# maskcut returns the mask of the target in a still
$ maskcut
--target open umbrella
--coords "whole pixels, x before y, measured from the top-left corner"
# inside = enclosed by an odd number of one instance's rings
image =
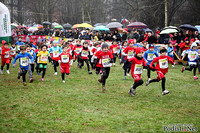
[[[197,28],[199,34],[200,32],[200,25],[196,25],[195,27]]]
[[[13,29],[17,27],[18,25],[14,23],[11,24],[11,29]]]
[[[32,26],[37,28],[39,29],[44,27],[42,26],[44,25],[37,24]]]
[[[72,27],[72,25],[68,23],[67,24],[63,24],[63,27],[66,28],[71,29]]]
[[[151,29],[147,28],[143,29],[144,32],[149,32],[153,33],[153,31]]]
[[[47,21],[45,21],[41,24],[46,25],[51,25],[51,23]]]
[[[97,23],[93,26],[95,27],[100,26],[106,26],[108,24],[104,23]]]
[[[76,27],[80,27],[87,28],[91,27],[93,26],[87,23],[83,23],[81,24],[80,24]]]
[[[159,33],[162,34],[168,34],[178,32],[178,30],[174,29],[167,29],[163,30]]]
[[[33,32],[37,31],[39,29],[36,27],[30,27],[28,30],[28,31]]]
[[[104,26],[98,26],[93,29],[95,30],[99,30],[102,31],[100,30],[105,31],[109,31],[109,28],[107,28]]]
[[[108,29],[113,28],[121,28],[123,25],[121,23],[117,22],[112,22],[108,24],[107,23],[106,28],[110,28]]]
[[[189,24],[184,24],[179,27],[186,30],[196,31],[199,30],[197,28]]]
[[[71,27],[74,29],[79,27],[77,26],[81,24],[76,24]]]
[[[56,29],[63,29],[63,26],[61,25],[57,25],[53,27]]]
[[[139,28],[137,29],[147,28],[147,25],[141,22],[134,22],[132,23],[131,23],[126,27],[131,28]]]

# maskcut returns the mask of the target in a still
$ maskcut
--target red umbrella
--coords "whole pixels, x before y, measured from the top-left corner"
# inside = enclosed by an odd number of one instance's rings
[[[126,27],[131,28],[137,28],[138,29],[147,28],[147,25],[141,22],[132,22],[134,23],[131,23]]]

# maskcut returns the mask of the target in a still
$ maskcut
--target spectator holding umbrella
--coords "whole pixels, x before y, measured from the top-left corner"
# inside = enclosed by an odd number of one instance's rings
[[[127,38],[127,34],[124,30],[121,40],[122,38],[122,41],[125,41]]]

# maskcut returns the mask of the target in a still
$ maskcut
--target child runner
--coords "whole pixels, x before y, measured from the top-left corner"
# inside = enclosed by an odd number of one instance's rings
[[[114,64],[113,62],[114,66],[116,65],[116,60],[118,52],[120,48],[121,47],[117,45],[117,41],[115,40],[113,40],[112,44],[109,48],[110,51],[113,55],[113,60]]]
[[[173,46],[171,42],[169,42],[168,46],[167,55],[173,59],[174,61],[174,55],[173,50],[174,50]],[[171,66],[174,67],[174,65]]]
[[[20,66],[20,70],[18,74],[18,78],[19,80],[21,75],[23,80],[23,85],[26,86],[26,74],[29,68],[29,60],[27,59],[31,59],[31,62],[33,62],[33,60],[32,56],[28,53],[26,52],[26,48],[23,44],[21,47],[20,45],[20,52],[15,58],[13,62],[13,66],[14,68],[16,64],[15,64],[17,59],[19,59]]]
[[[54,73],[55,71],[54,75],[57,75],[57,67],[59,66],[58,59],[59,61],[59,56],[62,52],[62,49],[58,46],[56,45],[58,45],[57,41],[53,41],[53,48],[52,46],[49,50],[49,55],[51,58],[53,62],[54,68]],[[50,53],[54,53],[52,55],[52,57]]]
[[[131,61],[131,74],[134,80],[134,84],[133,85],[129,91],[128,93],[132,96],[134,96],[136,93],[136,88],[141,85],[143,84],[143,79],[142,81],[141,76],[143,69],[143,67],[146,67],[146,63],[144,58],[143,57],[143,52],[144,52],[143,48],[139,47],[138,48],[137,46],[136,51],[135,57],[130,58],[129,61],[130,63]]]
[[[92,68],[95,69],[95,67],[94,66],[97,59],[97,55],[96,57],[95,55],[98,50],[98,45],[100,44],[96,42],[93,46],[93,49],[90,51],[94,54],[92,54],[91,63]]]
[[[78,59],[77,58],[80,53],[83,47],[81,44],[81,40],[78,39],[76,42],[76,44],[73,49],[73,53],[72,56],[75,55],[75,61],[77,59],[77,66],[80,67],[80,60]]]
[[[7,71],[6,69],[7,74],[10,74],[9,70],[10,58],[9,54],[10,54],[9,44],[7,42],[5,43],[4,44],[4,45],[2,49],[1,60],[1,69],[0,73],[3,74],[3,68],[5,65],[6,63],[7,67]]]
[[[28,71],[30,82],[31,84],[33,82],[33,78],[34,66],[34,61],[32,63],[30,59],[29,58],[29,67]],[[33,58],[33,60],[37,59],[36,58],[36,55],[34,51],[30,49],[32,48],[28,45],[26,47],[26,52],[30,54]]]
[[[98,58],[96,64],[100,59],[102,62],[102,67],[103,65],[102,69],[101,67],[103,75],[101,77],[98,81],[101,83],[102,83],[102,89],[103,93],[105,90],[105,86],[106,80],[108,77],[110,72],[110,68],[113,62],[113,57],[112,53],[108,51],[109,46],[107,45],[109,44],[106,43],[102,44],[102,51],[98,56]]]
[[[155,50],[154,49],[154,45],[153,44],[149,44],[149,50],[147,50],[144,54],[144,58],[147,64],[147,71],[148,81],[151,80],[150,77],[150,71],[152,70],[149,66],[154,59],[155,58],[159,56]],[[156,67],[154,65],[153,63],[153,67]]]
[[[25,45],[26,44],[22,41],[22,37],[21,36],[17,39],[19,40],[15,43],[17,46],[17,53],[21,52],[20,51],[20,47],[21,45]]]
[[[41,50],[37,55],[39,59],[38,63],[39,61],[39,70],[40,68],[39,73],[42,71],[43,71],[41,80],[44,81],[45,71],[46,73],[47,64],[49,53],[47,51],[47,47],[48,49],[47,45],[42,45],[41,48]]]
[[[120,64],[124,63],[125,61],[125,53],[123,52],[124,50],[127,46],[127,41],[123,41],[122,44],[122,45],[118,53],[119,54],[121,55]]]
[[[65,83],[65,74],[68,75],[70,74],[70,60],[74,59],[73,58],[69,52],[68,47],[65,45],[63,45],[62,50],[63,48],[63,52],[60,54],[59,58],[59,62],[61,62],[60,68],[62,80],[63,80],[63,83]]]
[[[90,72],[90,67],[89,63],[88,58],[90,54],[90,52],[88,48],[88,43],[86,40],[83,44],[83,47],[79,55],[80,60],[81,64],[80,67],[81,69],[84,64],[84,61],[87,65],[88,71],[88,74],[92,74],[91,70]]]
[[[129,46],[125,48],[123,52],[124,52],[125,60],[123,68],[124,70],[124,78],[122,79],[126,80],[126,75],[130,76],[129,75],[129,73],[131,66],[131,64],[128,60],[133,57],[134,57],[134,52],[135,54],[136,48],[132,45],[134,45],[134,40],[133,39],[129,39]]]
[[[149,66],[150,66],[150,68],[154,69],[157,71],[157,75],[158,75],[156,79],[149,80],[146,82],[146,86],[153,82],[160,82],[158,81],[162,80],[162,95],[165,95],[169,93],[169,91],[165,89],[165,84],[166,80],[165,75],[168,71],[168,63],[174,64],[173,59],[171,57],[167,56],[167,49],[164,47],[160,47],[160,56],[155,58],[151,63]],[[154,63],[157,63],[155,67],[155,68],[153,66]]]
[[[11,43],[10,52],[10,60],[11,62],[12,58],[15,58],[16,54],[16,47],[14,42]]]
[[[199,78],[196,76],[197,62],[199,53],[197,51],[197,45],[194,41],[194,43],[192,43],[191,47],[192,48],[184,51],[183,50],[182,56],[184,57],[185,54],[188,54],[188,60],[189,68],[185,68],[183,65],[182,69],[182,73],[184,70],[192,71],[192,69],[194,69],[193,72],[194,77],[192,78],[195,80]]]
[[[147,50],[147,45],[148,43],[147,42],[143,42],[143,50],[145,53],[148,49]]]

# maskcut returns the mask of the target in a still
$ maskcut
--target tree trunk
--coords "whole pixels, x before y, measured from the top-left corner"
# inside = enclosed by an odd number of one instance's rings
[[[168,25],[168,11],[167,4],[167,0],[165,0],[165,27],[169,26]]]

